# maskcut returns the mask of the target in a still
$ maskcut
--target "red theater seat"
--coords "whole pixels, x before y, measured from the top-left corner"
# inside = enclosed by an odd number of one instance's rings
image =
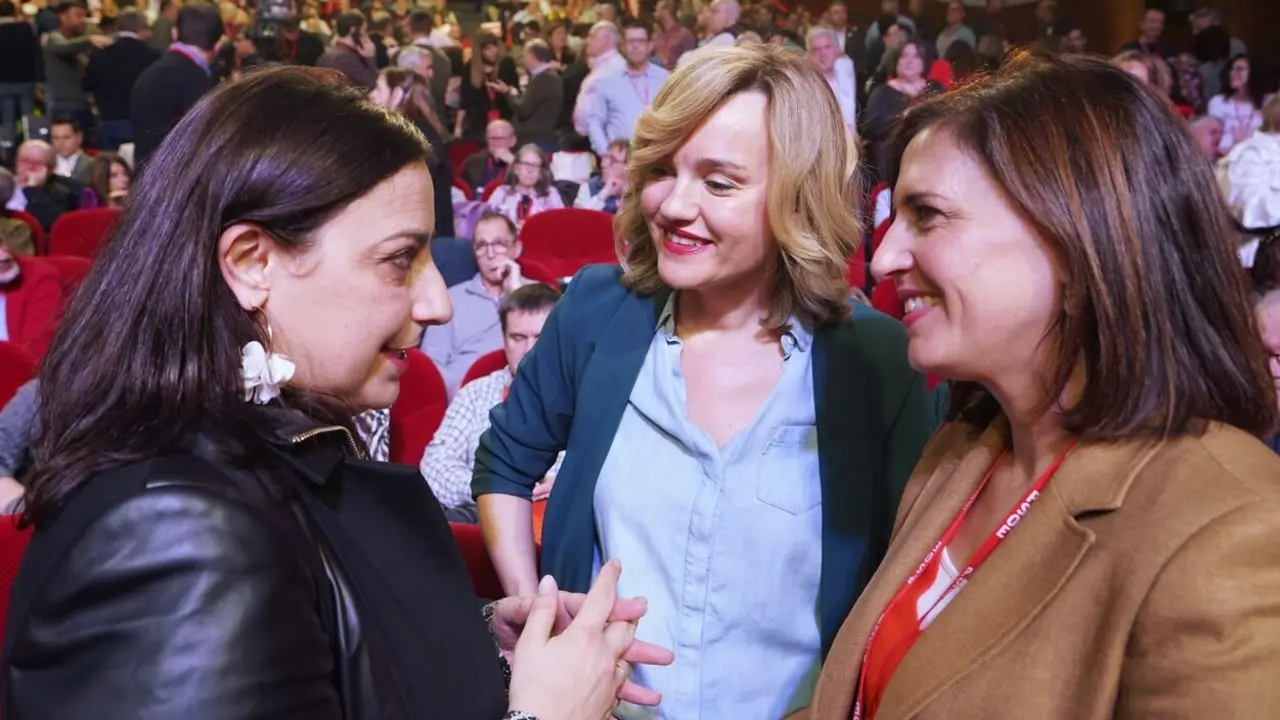
[[[415,466],[420,463],[423,453],[443,419],[448,403],[446,386],[440,373],[432,361],[418,349],[407,350],[409,369],[402,377],[399,396],[391,408],[389,448],[389,459],[393,462]]]
[[[17,525],[18,515],[0,515],[0,628],[4,627],[6,621],[12,586],[15,580],[32,533],[31,528],[19,529]]]
[[[48,252],[52,255],[66,255],[93,258],[101,247],[107,242],[112,227],[120,215],[120,211],[112,208],[100,208],[87,210],[76,210],[60,216],[55,222],[50,232]]]
[[[540,265],[557,278],[571,277],[584,266],[595,263],[618,263],[614,242],[613,216],[604,212],[574,208],[546,210],[528,218],[520,232],[520,239],[523,246],[523,257]]]
[[[21,386],[35,377],[36,362],[29,354],[16,344],[9,342],[0,342],[0,407],[7,403]]]
[[[462,387],[475,380],[493,373],[508,366],[504,350],[497,350],[481,356],[474,361],[465,374],[461,383]]]

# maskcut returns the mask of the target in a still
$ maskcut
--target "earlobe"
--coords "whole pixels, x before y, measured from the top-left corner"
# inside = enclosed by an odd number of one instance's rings
[[[517,259],[521,256],[523,249],[522,243],[520,241],[516,241],[512,247],[510,257],[513,260]]]
[[[269,235],[256,225],[239,223],[228,227],[219,238],[217,250],[219,267],[224,279],[244,310],[253,311],[260,309],[266,304],[270,289],[269,271],[276,245]]]

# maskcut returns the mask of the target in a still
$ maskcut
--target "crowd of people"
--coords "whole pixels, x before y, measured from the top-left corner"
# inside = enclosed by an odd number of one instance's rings
[[[568,0],[417,6],[411,0],[256,2],[69,0],[47,7],[0,0],[0,155],[0,204],[0,338],[28,352],[39,371],[0,411],[0,505],[36,530],[13,588],[3,642],[3,715],[36,717],[433,718],[532,720],[1146,718],[1159,715],[1264,718],[1280,712],[1270,681],[1280,664],[1280,284],[1280,104],[1274,78],[1209,8],[1191,13],[1192,46],[1166,43],[1164,11],[1146,10],[1132,42],[1102,57],[1054,0],[1038,1],[1034,35],[1010,36],[1002,0],[949,4],[938,28],[918,1],[883,0],[871,19],[834,0],[816,18],[803,8],[737,0]],[[617,261],[548,283],[525,277],[526,222],[570,208],[612,222]],[[415,466],[389,463],[393,403],[419,349],[440,374],[448,407]],[[102,207],[118,217],[77,291],[41,261],[36,237],[70,213]],[[449,524],[477,525],[504,597],[478,601]],[[874,280],[850,286],[854,266],[868,265]]]

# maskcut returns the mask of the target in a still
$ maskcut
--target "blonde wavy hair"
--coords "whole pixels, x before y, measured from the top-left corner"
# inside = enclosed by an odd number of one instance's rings
[[[769,272],[774,284],[769,311],[762,325],[770,331],[781,331],[794,317],[810,331],[839,321],[848,314],[847,260],[858,248],[861,232],[858,216],[858,147],[855,139],[846,129],[835,98],[827,82],[808,55],[799,49],[764,44],[703,50],[673,72],[635,127],[629,164],[629,183],[614,224],[618,254],[626,270],[624,281],[633,291],[648,294],[664,288],[658,269],[658,251],[641,208],[640,194],[656,168],[669,162],[695,131],[730,98],[745,92],[761,92],[768,100],[770,164],[766,206],[769,229],[781,252]]]

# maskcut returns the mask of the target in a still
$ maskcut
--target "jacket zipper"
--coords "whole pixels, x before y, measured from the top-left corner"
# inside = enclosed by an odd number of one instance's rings
[[[353,456],[361,460],[368,460],[367,456],[365,452],[361,450],[349,431],[345,428],[338,426],[323,426],[306,431],[295,435],[290,438],[290,443],[295,445],[322,434],[333,432],[341,433],[344,437],[348,448]]]

